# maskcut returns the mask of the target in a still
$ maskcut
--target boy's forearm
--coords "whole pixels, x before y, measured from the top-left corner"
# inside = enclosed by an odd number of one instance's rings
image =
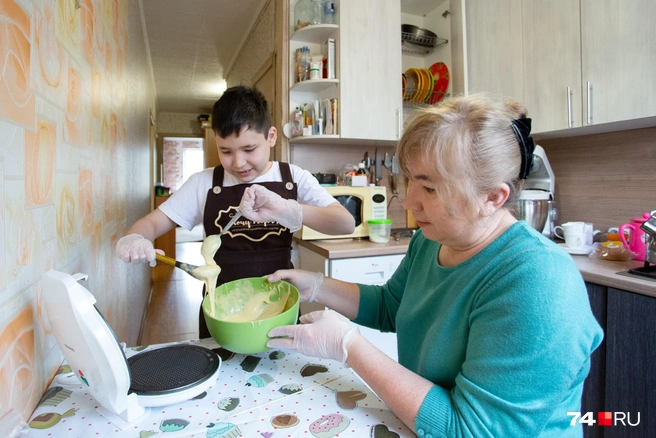
[[[349,234],[353,232],[355,227],[355,222],[353,216],[343,207],[340,204],[336,203],[326,207],[320,207],[316,206],[302,205],[303,213],[303,225],[307,226],[315,230],[325,234],[334,235]]]
[[[125,235],[134,234],[138,234],[151,241],[159,237],[175,227],[177,225],[172,221],[163,213],[158,209],[152,210],[152,212],[135,222]]]

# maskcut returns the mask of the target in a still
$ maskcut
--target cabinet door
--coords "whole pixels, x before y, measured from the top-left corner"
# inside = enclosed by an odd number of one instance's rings
[[[340,35],[338,47],[339,55],[340,99],[339,106],[340,134],[342,138],[355,139],[389,140],[394,141],[399,139],[401,128],[402,85],[401,74],[400,0],[351,0],[340,2]]]
[[[605,390],[606,338],[592,354],[590,370],[585,382],[580,412],[601,412],[605,411],[604,404]],[[595,284],[586,283],[591,309],[594,315],[606,335],[607,305],[607,287]],[[583,429],[585,438],[592,438],[603,437],[603,428],[595,426],[591,427],[584,426]]]
[[[611,122],[652,116],[656,115],[656,81],[653,76],[656,69],[656,2],[652,0],[581,0],[582,77],[584,92],[583,110],[584,118],[584,125]],[[586,92],[588,81],[591,87],[590,95]]]
[[[653,437],[656,430],[656,369],[655,353],[656,349],[656,326],[654,318],[656,314],[656,298],[608,288],[606,355],[606,376],[605,411],[626,413],[630,422],[634,425],[640,412],[640,423],[636,426],[617,426],[604,428],[604,437]]]
[[[332,260],[330,263],[330,277],[344,281],[366,284],[382,285],[390,278],[405,255],[389,255],[391,256],[367,257]]]
[[[551,0],[547,2],[537,2],[533,0],[523,0],[523,51],[524,75],[524,104],[527,108],[529,117],[533,118],[533,132],[545,132],[582,126],[581,100],[582,102],[581,79],[580,11],[578,1],[566,0]]]
[[[465,16],[466,38],[466,94],[484,91],[511,97],[522,102],[523,98],[522,8],[522,0],[472,0],[466,2]]]

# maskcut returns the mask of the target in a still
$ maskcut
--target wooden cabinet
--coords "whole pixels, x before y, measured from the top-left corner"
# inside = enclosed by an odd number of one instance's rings
[[[218,151],[214,132],[211,127],[207,127],[203,130],[205,131],[204,144],[204,152],[205,160],[204,164],[205,168],[215,167],[221,164],[220,159],[218,155]]]
[[[328,140],[333,143],[356,140],[376,140],[396,142],[400,136],[401,124],[402,85],[397,73],[401,71],[400,0],[351,0],[337,2],[337,25],[311,25],[292,32],[290,43],[289,114],[297,107],[319,100],[337,98],[337,134],[296,137],[290,141],[306,143],[320,142]],[[321,54],[323,45],[327,38],[334,38],[336,47],[336,79],[318,79],[296,82],[295,50],[306,45],[312,53]],[[294,0],[290,4],[291,22],[293,27]]]
[[[452,3],[454,25],[454,92],[466,94],[478,91],[486,91],[511,97],[525,104],[533,121],[533,132],[549,132],[656,116],[656,82],[652,77],[656,67],[656,29],[653,24],[656,20],[656,2],[645,0],[626,2],[619,0],[555,0],[547,2],[536,2],[532,0],[503,0],[492,2],[481,0],[460,0]]]
[[[596,420],[598,412],[624,412],[633,425],[640,419],[638,426],[618,425],[610,427],[584,426],[584,436],[589,437],[652,437],[656,426],[656,407],[652,402],[656,397],[656,369],[654,365],[656,348],[656,329],[653,318],[656,313],[656,298],[624,291],[594,284],[587,284],[588,292],[593,313],[604,330],[605,337],[603,342],[593,354],[590,373],[585,383],[581,413],[593,412]]]
[[[582,89],[585,93],[583,109],[584,124],[596,124],[647,117],[656,115],[656,82],[654,75],[656,68],[656,3],[652,0],[633,0],[629,2],[621,0],[581,0]],[[591,89],[587,95],[588,83]]]

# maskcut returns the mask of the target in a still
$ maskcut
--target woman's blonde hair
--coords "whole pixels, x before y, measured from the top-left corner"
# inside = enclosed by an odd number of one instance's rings
[[[519,176],[521,164],[520,146],[511,123],[526,114],[526,109],[519,103],[481,93],[450,98],[435,106],[418,109],[409,122],[399,142],[397,151],[400,168],[406,177],[410,177],[408,163],[415,157],[434,170],[430,176],[436,181],[436,193],[447,212],[452,215],[474,219],[479,211],[481,196],[491,193],[505,182],[510,188],[510,194],[503,208],[513,210],[523,183]]]

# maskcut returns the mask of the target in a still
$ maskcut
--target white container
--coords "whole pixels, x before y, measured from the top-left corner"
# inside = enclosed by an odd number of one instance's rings
[[[368,221],[369,236],[370,241],[377,243],[386,243],[390,240],[392,220],[390,219],[373,219]]]

